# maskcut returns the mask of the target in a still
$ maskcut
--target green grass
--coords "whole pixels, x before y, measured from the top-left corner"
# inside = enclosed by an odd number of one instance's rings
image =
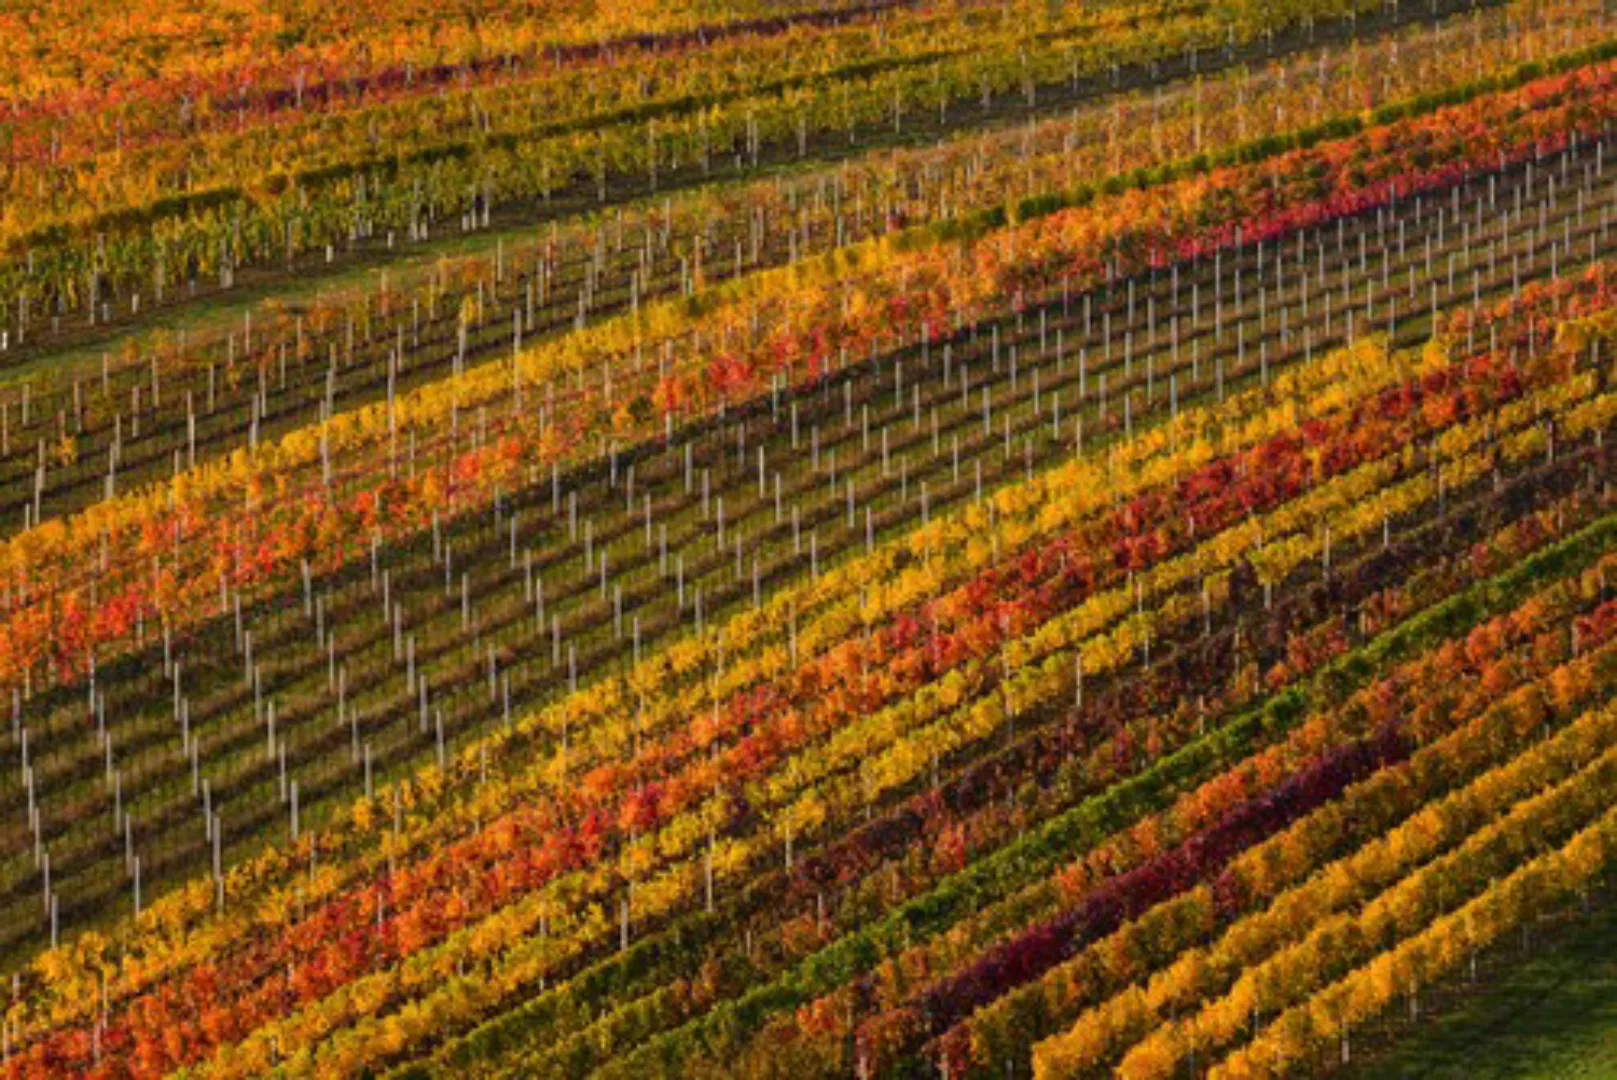
[[[1617,1077],[1617,904],[1608,900],[1588,916],[1574,915],[1548,933],[1535,932],[1530,952],[1524,956],[1519,938],[1504,944],[1481,966],[1475,986],[1463,980],[1443,993],[1438,1012],[1413,1029],[1402,1023],[1403,1038],[1385,1051],[1367,1056],[1343,1074],[1355,1080],[1600,1080]]]

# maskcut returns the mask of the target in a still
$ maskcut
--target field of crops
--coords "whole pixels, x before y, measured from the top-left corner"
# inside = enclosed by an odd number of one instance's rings
[[[1605,1076],[1615,1038],[1609,969],[1576,962],[1610,944],[1617,851],[1617,269],[1617,16],[1603,0],[461,0],[387,0],[374,11],[280,0],[156,7],[36,0],[0,11],[0,704],[0,1076],[1150,1078],[1510,1074],[1501,1061],[1554,1061],[1555,1075]]]

